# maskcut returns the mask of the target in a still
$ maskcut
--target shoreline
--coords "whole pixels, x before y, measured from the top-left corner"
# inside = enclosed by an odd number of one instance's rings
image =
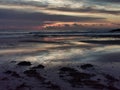
[[[15,41],[14,40],[6,39],[6,41],[0,41],[0,43],[4,43],[5,44],[1,44],[0,55],[0,83],[2,90],[10,90],[8,89],[17,90],[39,90],[37,89],[46,90],[80,90],[78,89],[87,90],[95,90],[100,89],[111,90],[111,89],[115,90],[119,90],[120,88],[119,86],[120,82],[120,71],[119,73],[120,65],[119,67],[120,61],[119,62],[120,54],[119,56],[120,51],[119,40],[117,42],[109,40],[105,41],[99,40],[101,41],[91,40],[81,42],[81,40],[74,38],[65,39],[63,38],[59,40],[58,38],[56,39],[34,38],[23,38],[17,39],[16,37],[16,43],[14,43]],[[2,45],[7,45],[3,48],[2,49]]]

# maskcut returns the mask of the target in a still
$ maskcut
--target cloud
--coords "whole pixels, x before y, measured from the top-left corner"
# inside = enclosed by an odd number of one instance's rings
[[[120,10],[110,10],[102,9],[98,9],[94,7],[95,8],[91,7],[87,7],[77,8],[69,8],[61,7],[59,8],[49,8],[51,9],[60,10],[60,11],[73,12],[87,13],[101,13],[108,14],[119,15],[120,14]]]
[[[81,16],[83,17],[73,16],[59,15],[51,15],[39,12],[40,13],[34,12],[30,13],[18,11],[13,10],[1,9],[0,10],[0,14],[1,12],[0,19],[6,19],[10,20],[8,19],[12,20],[10,19],[15,20],[33,20],[41,22],[42,21],[61,21],[65,22],[76,21],[82,21],[80,22],[84,21],[82,22],[87,21],[96,21],[103,20],[106,18],[91,17],[87,16],[89,17],[84,16],[86,17]]]
[[[119,0],[98,0],[100,1],[92,0],[0,0],[0,26],[2,30],[2,27],[10,27],[18,29],[22,27],[26,29],[31,27],[32,28],[36,27],[40,27],[40,28],[46,24],[46,22],[52,23],[55,22],[94,22],[109,22],[107,23],[114,22],[120,22],[119,18],[118,20],[118,15],[120,14],[120,10],[118,9],[119,5],[118,7]],[[69,25],[67,25],[63,27],[68,29]],[[77,26],[76,27],[77,29]],[[75,30],[75,27],[74,28]]]
[[[26,9],[29,5],[29,7],[32,6],[30,7],[34,6],[34,9],[36,6],[36,9],[39,8],[45,7],[43,8],[46,9],[64,11],[74,12],[87,13],[87,12],[90,13],[101,13],[110,14],[117,15],[115,14],[120,14],[120,9],[118,9],[119,6],[116,4],[107,4],[107,5],[103,2],[117,2],[119,3],[120,1],[118,0],[102,0],[98,1],[94,0],[64,0],[66,1],[60,0],[46,0],[48,1],[44,0],[3,0],[5,1],[1,0],[0,1],[0,5],[4,4],[8,5],[6,4],[10,5],[10,3],[13,7],[15,5],[17,9],[17,6],[21,6],[21,8],[24,4],[24,8],[26,5]]]
[[[91,17],[85,17],[87,16],[83,17],[84,16],[80,17],[74,16],[58,15],[51,15],[43,13],[38,12],[40,13],[32,12],[33,13],[28,12],[25,12],[13,10],[4,9],[0,9],[0,27],[13,27],[17,29],[17,27],[21,29],[21,27],[26,28],[25,26],[29,27],[28,28],[32,26],[32,27],[41,26],[41,27],[45,24],[47,24],[44,22],[49,21],[52,23],[57,21],[58,22],[84,22],[89,21],[94,22],[105,21],[105,18]]]
[[[100,0],[98,1],[94,0],[90,0],[92,1],[99,2],[103,2],[116,3],[120,3],[120,0]],[[80,0],[75,0],[78,1]]]
[[[116,25],[112,24],[102,23],[81,23],[77,22],[79,23],[71,23],[61,24],[63,23],[59,24],[61,23],[46,24],[45,29],[46,30],[58,30],[65,31],[63,30],[74,31],[92,31],[90,30],[94,31],[99,30],[103,30],[111,28],[116,28]]]

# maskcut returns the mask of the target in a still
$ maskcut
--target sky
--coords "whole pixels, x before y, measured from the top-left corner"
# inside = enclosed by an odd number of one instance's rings
[[[111,29],[120,28],[120,0],[0,0],[0,31],[8,30],[12,31],[13,30],[19,31],[24,30],[24,31],[29,30],[46,30],[50,31],[54,30],[59,31],[63,31],[67,30],[69,31],[73,30],[73,31],[96,30],[104,30]]]

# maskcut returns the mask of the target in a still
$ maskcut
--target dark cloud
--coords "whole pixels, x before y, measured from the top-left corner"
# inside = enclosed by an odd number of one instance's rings
[[[43,0],[38,1],[32,0],[0,0],[0,5],[2,5],[0,8],[0,27],[6,27],[7,29],[7,26],[13,27],[14,26],[15,28],[19,27],[23,27],[40,26],[44,26],[45,22],[48,21],[52,23],[57,21],[64,22],[97,22],[106,21],[111,18],[108,18],[107,19],[106,15],[104,16],[100,16],[101,13],[107,14],[119,15],[120,14],[120,10],[117,9],[118,5],[114,3],[120,3],[120,0],[86,0],[58,0],[58,2],[61,1],[60,2],[60,3],[61,4],[57,3],[57,0]],[[115,4],[112,6],[112,4],[107,4],[110,5],[111,5],[111,9],[113,7],[117,10],[110,10],[107,8],[105,7],[108,7],[102,4],[106,3],[108,2],[109,3],[113,3]],[[77,12],[83,13],[84,15],[81,14],[81,18],[80,16],[76,16]],[[104,7],[106,9],[100,9],[100,6]],[[67,25],[63,28],[69,28],[69,26]],[[49,11],[45,13],[44,10]],[[97,15],[101,17],[94,17]],[[64,11],[62,15],[61,11]],[[38,10],[40,12],[35,12]],[[76,28],[77,26],[73,27]],[[113,17],[110,15],[111,17],[112,18]],[[104,17],[106,18],[101,18]],[[42,11],[41,9],[42,7]],[[69,16],[69,12],[70,14]],[[93,12],[93,16],[92,14]],[[23,9],[20,9],[21,8]],[[33,10],[30,10],[31,9]],[[57,13],[58,12],[60,13]],[[47,13],[49,14],[46,14]],[[71,15],[72,14],[74,15]]]
[[[74,16],[58,15],[52,15],[41,13],[35,13],[25,12],[13,10],[4,9],[0,9],[0,28],[1,30],[6,29],[30,29],[30,27],[40,26],[44,26],[42,25],[46,24],[45,21],[48,21],[52,23],[56,21],[65,22],[79,22],[94,21],[98,22],[96,21],[105,21],[105,18],[89,17],[80,17]]]
[[[17,20],[29,20],[44,21],[63,21],[67,22],[72,21],[95,21],[99,20],[97,21],[102,20],[106,18],[89,17],[80,17],[74,16],[60,15],[51,15],[42,13],[38,12],[40,13],[34,13],[36,12],[33,13],[21,12],[13,10],[0,9],[0,19],[6,19],[10,20],[8,19]]]

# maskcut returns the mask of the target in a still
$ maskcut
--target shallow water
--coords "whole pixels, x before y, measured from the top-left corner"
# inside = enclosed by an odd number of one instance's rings
[[[0,54],[1,56],[14,55],[19,57],[19,54],[21,58],[28,58],[32,61],[34,55],[34,59],[33,61],[40,61],[44,62],[48,61],[61,62],[81,62],[81,61],[85,62],[86,60],[89,61],[96,61],[100,62],[103,60],[97,60],[98,58],[106,55],[111,56],[113,53],[113,57],[115,52],[116,53],[119,53],[114,57],[118,58],[119,58],[120,47],[119,43],[111,44],[107,43],[107,41],[112,40],[111,43],[112,43],[113,40],[114,42],[118,40],[120,38],[105,38],[101,37],[101,38],[86,37],[80,36],[82,37],[75,36],[77,37],[56,37],[32,38],[32,40],[31,41],[31,37],[26,39],[27,38],[23,38],[21,39],[17,38],[16,40],[11,40],[11,38],[8,38],[4,40],[1,39],[0,41],[5,42],[2,46],[2,42],[0,46],[1,47]],[[85,41],[94,40],[93,42],[81,42],[85,40]],[[105,40],[107,44],[103,44],[102,41],[103,41]],[[99,43],[94,43],[96,40],[101,42]],[[30,58],[31,56],[32,54],[32,58]],[[13,44],[10,44],[11,43]],[[41,59],[43,60],[40,60]]]

